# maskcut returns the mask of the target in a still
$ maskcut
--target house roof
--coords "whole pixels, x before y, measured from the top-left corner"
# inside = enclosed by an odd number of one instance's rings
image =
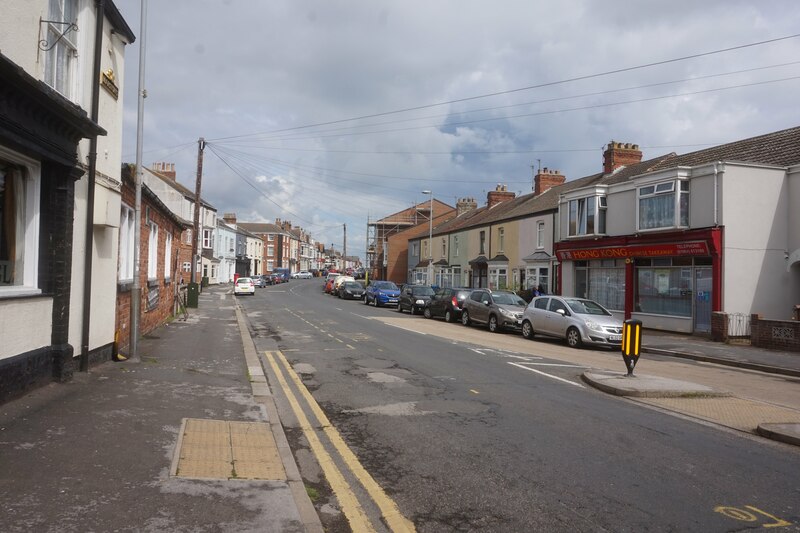
[[[378,220],[373,224],[378,225],[417,225],[419,217],[418,212],[430,210],[430,201],[425,201]],[[434,202],[437,206],[452,210],[454,207],[434,198]],[[434,205],[434,212],[438,209]]]
[[[241,227],[255,234],[286,234],[287,232],[278,225],[271,223],[261,223],[241,222],[237,222],[237,226]]]
[[[403,239],[410,240],[418,238],[427,237],[430,230],[430,225],[428,219],[410,228],[404,230],[390,237],[390,239],[399,236]],[[456,210],[451,208],[451,210],[433,219],[433,234],[435,235],[438,228],[446,223],[455,217]]]
[[[660,170],[682,166],[695,166],[720,161],[755,163],[785,167],[800,163],[800,126],[799,126],[701,150],[677,156],[662,162],[651,170]]]
[[[186,198],[192,201],[195,199],[195,193],[177,181],[177,179],[173,179],[162,174],[152,169],[143,166],[143,170],[160,179],[180,193]],[[200,204],[214,211],[217,211],[215,207],[203,199],[201,194],[200,200]]]

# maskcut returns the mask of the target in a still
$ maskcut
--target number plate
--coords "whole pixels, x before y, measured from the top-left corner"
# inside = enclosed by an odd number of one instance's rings
[[[609,341],[612,342],[621,342],[622,340],[622,336],[620,335],[613,335],[609,336]]]

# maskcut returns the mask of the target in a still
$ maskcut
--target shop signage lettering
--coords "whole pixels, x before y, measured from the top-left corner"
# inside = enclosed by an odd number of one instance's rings
[[[558,251],[557,256],[559,260],[564,261],[625,258],[642,257],[652,257],[709,255],[709,250],[706,242],[699,241],[695,242],[649,245],[642,245],[586,249]]]

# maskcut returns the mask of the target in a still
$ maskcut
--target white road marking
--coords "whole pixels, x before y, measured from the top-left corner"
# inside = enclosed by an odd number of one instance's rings
[[[583,368],[591,368],[584,365],[565,364],[557,363],[543,363],[529,362],[524,364],[528,365],[537,366],[545,366],[560,367]]]
[[[385,324],[399,329],[400,329],[421,335],[427,336],[428,334],[426,333],[407,328],[398,325],[392,324]]]
[[[571,385],[576,386],[580,388],[585,388],[584,386],[578,383],[564,379],[560,377],[556,376],[531,368],[519,363],[512,362],[508,362],[508,364],[542,375],[565,383]]]

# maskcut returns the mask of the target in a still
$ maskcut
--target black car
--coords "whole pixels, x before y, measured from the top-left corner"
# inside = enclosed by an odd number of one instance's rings
[[[413,315],[418,312],[422,312],[428,302],[434,294],[434,290],[428,285],[404,285],[399,295],[397,311],[402,313],[406,308]]]
[[[463,288],[439,288],[425,307],[423,313],[426,318],[443,317],[448,322],[460,321],[464,300],[468,298],[473,289]]]
[[[347,281],[342,284],[338,291],[339,298],[344,299],[364,299],[365,287],[360,283],[353,281]]]

